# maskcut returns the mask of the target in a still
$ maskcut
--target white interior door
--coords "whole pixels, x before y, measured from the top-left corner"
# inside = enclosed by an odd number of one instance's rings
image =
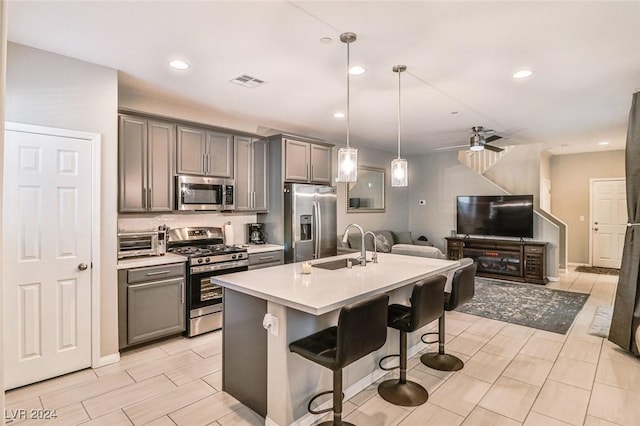
[[[81,369],[91,365],[91,240],[92,198],[91,144],[88,140],[21,131],[7,130],[5,134],[3,253],[4,279],[4,350],[5,390]]]
[[[620,268],[627,222],[626,187],[624,178],[617,180],[593,180],[591,184],[591,199],[592,265],[601,267]]]

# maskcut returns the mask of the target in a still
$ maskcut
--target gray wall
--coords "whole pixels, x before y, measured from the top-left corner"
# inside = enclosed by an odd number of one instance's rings
[[[551,195],[551,206],[553,215],[557,216],[568,225],[568,261],[572,263],[585,264],[590,264],[589,253],[590,215],[590,178],[625,178],[624,150],[604,150],[600,152],[553,156],[551,160],[551,178],[552,182]],[[580,221],[580,216],[584,216],[584,221]]]
[[[101,330],[100,355],[104,357],[118,352],[116,248],[117,220],[117,72],[111,69],[17,44],[9,43],[7,65],[6,110],[6,121],[97,133],[102,135],[101,147],[101,227],[100,288],[101,310],[100,314]]]
[[[456,227],[456,207],[455,203],[457,195],[487,195],[506,194],[507,192],[462,164],[457,159],[457,152],[453,151],[425,155],[416,158],[409,162],[411,182],[416,183],[411,186],[408,199],[409,221],[409,229],[416,235],[426,235],[430,241],[444,252],[446,248],[446,238]],[[494,170],[494,175],[513,183],[509,189],[513,193],[539,193],[538,169],[539,147],[525,147],[521,150],[524,154],[509,155],[501,161],[500,170]],[[554,278],[559,276],[558,249],[559,240],[557,227],[537,215],[534,218],[534,239],[548,242],[547,251],[547,276]],[[427,200],[425,206],[418,205],[421,199]],[[521,169],[525,178],[520,178]],[[537,152],[533,158],[531,150]],[[513,159],[513,164],[508,162]]]
[[[365,230],[378,230],[409,231],[409,225],[407,211],[407,205],[410,187],[418,183],[409,179],[409,188],[390,187],[390,163],[396,156],[391,153],[357,146],[358,150],[358,162],[360,166],[371,166],[385,169],[385,204],[386,208],[384,213],[346,213],[346,183],[337,183],[337,235],[342,235],[346,227],[351,223],[356,223],[363,226]],[[339,146],[335,146],[333,162],[334,178],[336,177],[337,153]]]

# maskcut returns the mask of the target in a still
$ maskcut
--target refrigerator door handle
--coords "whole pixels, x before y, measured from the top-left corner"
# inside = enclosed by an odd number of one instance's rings
[[[321,238],[323,234],[322,225],[322,211],[321,206],[319,202],[316,202],[317,220],[316,218],[317,223],[316,252],[316,258],[320,258],[321,256]]]
[[[313,258],[315,259],[319,258],[319,238],[320,234],[319,229],[320,225],[318,203],[315,201],[312,202],[313,222],[313,231],[314,247]]]

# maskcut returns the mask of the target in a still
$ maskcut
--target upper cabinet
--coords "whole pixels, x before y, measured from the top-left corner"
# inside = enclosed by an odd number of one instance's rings
[[[284,181],[311,183],[327,184],[331,184],[331,168],[332,150],[331,146],[319,144],[288,138],[283,138],[284,146]]]
[[[177,174],[184,174],[233,178],[234,143],[232,134],[195,127],[179,125],[177,129]]]
[[[254,139],[249,137],[239,136],[234,136],[235,168],[235,211],[249,211],[266,212],[268,209],[268,184],[269,180],[268,171],[268,141],[265,139]]]
[[[174,184],[173,180],[175,159],[175,142],[176,126],[171,123],[153,119],[149,119],[126,115],[120,115],[119,120],[119,212],[161,212],[173,210],[174,194]]]

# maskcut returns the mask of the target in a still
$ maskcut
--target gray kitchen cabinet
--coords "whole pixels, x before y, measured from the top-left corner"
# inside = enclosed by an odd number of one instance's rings
[[[235,211],[258,211],[263,212],[268,210],[268,184],[269,180],[268,171],[268,141],[265,139],[254,139],[249,137],[239,136],[234,136],[235,170]]]
[[[332,147],[315,144],[311,144],[310,153],[311,173],[310,180],[314,183],[331,183]]]
[[[280,265],[284,264],[284,250],[276,250],[275,251],[271,251],[256,253],[249,254],[249,270],[259,269],[274,266]]]
[[[185,270],[184,263],[118,270],[119,347],[122,348],[162,337],[180,333],[184,331],[186,318],[185,309]]]
[[[284,138],[284,181],[311,183],[331,184],[331,156],[332,150],[331,146],[312,143],[288,138]]]
[[[177,129],[177,160],[176,168],[178,174],[212,176],[232,178],[233,174],[234,145],[233,140],[233,135],[226,133],[203,128],[179,125]]]
[[[119,120],[119,212],[153,212],[172,211],[174,202],[175,125],[168,122],[126,115],[120,115]]]

